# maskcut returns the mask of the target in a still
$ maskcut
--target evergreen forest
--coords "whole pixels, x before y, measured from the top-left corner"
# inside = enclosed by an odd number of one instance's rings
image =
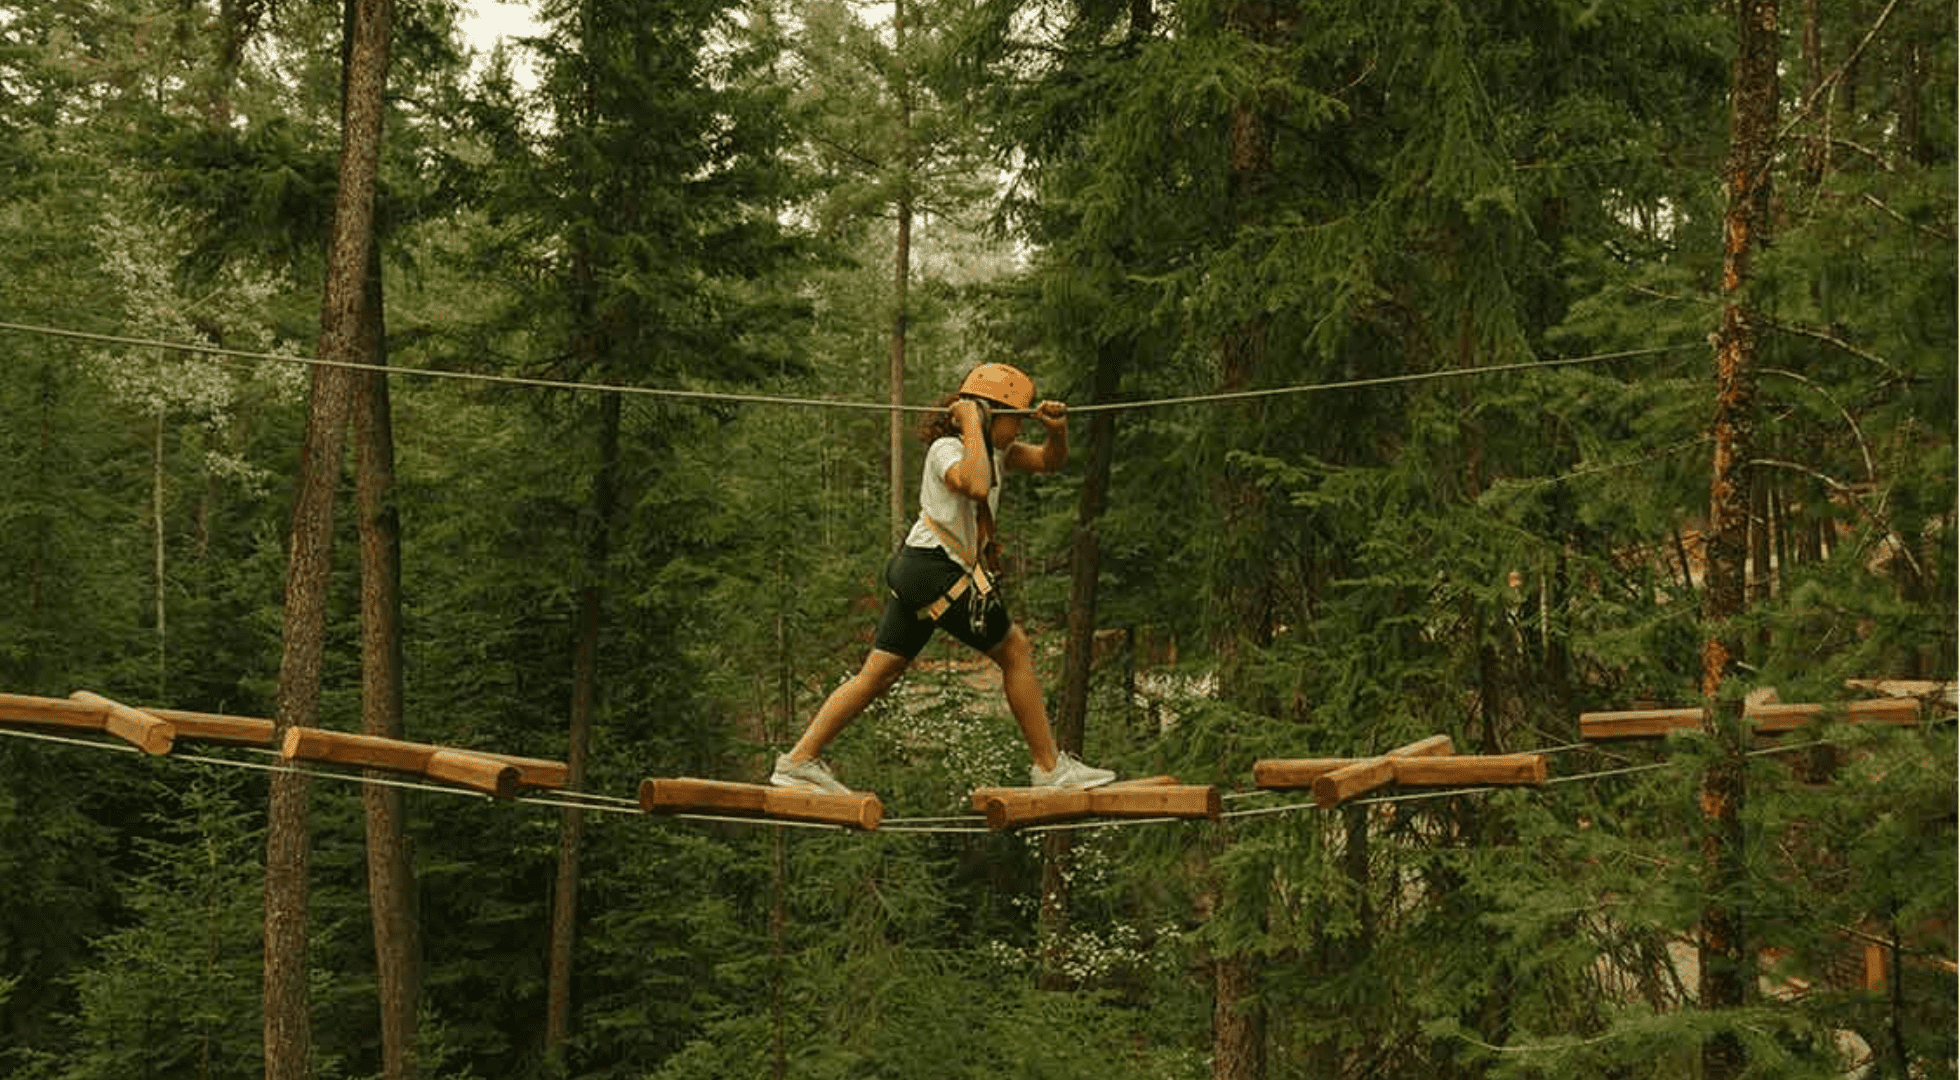
[[[0,1077],[9,1080],[870,1080],[1952,1080],[1956,1075],[1956,419],[1956,41],[1953,5],[1925,0],[527,0],[533,34],[472,40],[460,0],[0,0],[0,693],[246,717],[566,763],[567,790],[508,799],[225,746],[145,755],[109,736],[0,723]],[[826,753],[841,779],[882,799],[885,825],[863,831],[639,812],[645,778],[759,782],[872,644],[888,557],[918,508],[921,420],[981,362],[1014,363],[1069,409],[1067,467],[1008,481],[1000,512],[1009,609],[1029,633],[1058,741],[1094,765],[1218,788],[1220,816],[992,831],[970,806],[975,787],[1026,784],[1028,755],[991,663],[944,634]],[[1463,755],[1545,754],[1544,784],[1381,789],[1333,807],[1252,783],[1262,759],[1366,759],[1441,734]],[[1702,722],[1650,739],[1585,738],[1586,713],[1699,708]],[[1918,724],[1852,724],[1844,706],[1881,693],[1917,699]],[[1800,730],[1762,734],[1749,706],[1819,704]]]

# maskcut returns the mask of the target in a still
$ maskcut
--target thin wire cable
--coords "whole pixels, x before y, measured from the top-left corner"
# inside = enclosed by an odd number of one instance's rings
[[[1096,403],[1069,407],[1070,414],[1128,410],[1176,405],[1244,400],[1314,392],[1369,388],[1477,375],[1497,374],[1595,363],[1678,351],[1694,342],[1577,357],[1547,359],[1470,368],[1450,369],[1292,386],[1206,394],[1132,402]]]
[[[380,365],[107,334],[30,324],[0,322],[1,330],[123,346],[160,349],[219,359],[248,360],[517,387],[646,396],[693,401],[759,404],[882,412],[932,413],[940,407],[735,392],[691,390]],[[1232,401],[1328,391],[1365,388],[1597,363],[1678,351],[1695,342],[1591,355],[1319,383],[1128,402],[1111,402],[1071,406],[1069,413],[1129,411],[1168,406]],[[1033,410],[995,409],[997,415],[1030,415]]]
[[[648,814],[638,808],[637,801],[598,793],[556,792],[516,796],[508,802],[683,820],[763,826],[783,826],[830,831],[852,831],[846,826],[827,823],[684,812]],[[272,772],[299,772],[311,777],[469,797],[495,802],[493,795],[471,789],[409,781],[379,775],[310,769],[285,760],[270,764],[192,754],[173,753],[163,756],[178,761]],[[997,831],[978,823],[977,815],[889,819],[870,831],[919,834],[983,834]],[[1027,834],[1116,828],[1199,820],[1161,816],[1131,819],[1097,819],[1026,826],[1012,831]],[[1489,785],[1373,796],[1343,801],[1342,806],[1386,805],[1491,793],[1506,789]],[[0,735],[106,751],[142,753],[137,747],[116,742],[59,735],[0,725]],[[1545,787],[1683,767],[1679,759],[1548,778]],[[1316,801],[1302,800],[1279,805],[1221,812],[1219,820],[1235,820],[1321,809]],[[1830,739],[1747,750],[1745,757],[1768,756],[1833,744]],[[1594,748],[1583,741],[1529,753],[1555,753]],[[1222,793],[1221,799],[1283,794],[1274,790]],[[244,747],[253,753],[274,754],[261,748]]]
[[[744,393],[689,390],[432,369],[371,364],[123,336],[0,321],[0,329],[99,343],[167,350],[221,359],[284,363],[294,365],[527,388],[659,397],[685,400],[839,408],[889,412],[895,408],[891,404]],[[902,412],[937,412],[933,406],[896,406]]]
[[[141,753],[140,748],[124,743],[115,743],[57,735],[51,733],[27,730],[0,725],[0,733],[23,739],[114,751],[134,753]]]

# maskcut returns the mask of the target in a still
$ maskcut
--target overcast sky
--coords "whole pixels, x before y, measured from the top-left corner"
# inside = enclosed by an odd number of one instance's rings
[[[537,30],[528,1],[504,2],[497,0],[467,0],[464,6],[463,29],[475,49],[487,56],[500,38],[533,35]],[[515,73],[521,83],[532,83],[530,67],[521,54],[513,54],[516,65]]]

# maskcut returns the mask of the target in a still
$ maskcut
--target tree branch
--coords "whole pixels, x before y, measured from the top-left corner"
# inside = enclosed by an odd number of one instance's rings
[[[1848,354],[1867,361],[1883,369],[1894,380],[1902,382],[1907,380],[1896,368],[1882,357],[1847,341],[1826,330],[1768,319],[1765,323],[1770,329],[1816,340],[1832,346]]]
[[[1887,4],[1862,39],[1835,71],[1810,91],[1790,118],[1772,140],[1772,145],[1779,143],[1800,123],[1808,119],[1822,97],[1834,90],[1865,51],[1874,41],[1898,6],[1900,0],[1888,0]]]
[[[1924,576],[1921,567],[1908,546],[1864,501],[1854,487],[1816,469],[1798,462],[1781,459],[1758,458],[1750,461],[1749,466],[1781,469],[1806,475],[1821,482],[1835,492],[1844,496],[1846,500],[1878,533],[1882,541],[1904,559],[1915,575]]]
[[[1866,466],[1868,480],[1876,482],[1875,462],[1869,445],[1854,415],[1825,389],[1814,381],[1795,372],[1784,369],[1767,368],[1762,370],[1762,374],[1780,376],[1810,388],[1834,406],[1845,419],[1855,438]]]

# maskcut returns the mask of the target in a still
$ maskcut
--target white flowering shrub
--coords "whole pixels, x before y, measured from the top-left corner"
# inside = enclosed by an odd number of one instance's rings
[[[90,233],[104,272],[116,285],[123,305],[117,336],[185,344],[215,344],[246,351],[289,355],[272,331],[269,309],[284,284],[272,276],[231,265],[221,271],[208,289],[195,297],[184,294],[175,271],[188,247],[177,218],[167,215],[131,221],[113,209],[105,211]],[[300,364],[222,358],[148,346],[116,345],[96,349],[87,367],[115,397],[135,411],[164,421],[178,416],[202,430],[203,466],[209,475],[236,483],[255,494],[263,493],[271,476],[236,450],[231,435],[236,417],[248,404],[299,401],[306,382]]]
[[[961,669],[916,665],[859,722],[867,731],[880,776],[870,784],[889,796],[887,802],[927,812],[968,808],[974,787],[1027,785],[1029,754],[998,686],[975,685]]]

